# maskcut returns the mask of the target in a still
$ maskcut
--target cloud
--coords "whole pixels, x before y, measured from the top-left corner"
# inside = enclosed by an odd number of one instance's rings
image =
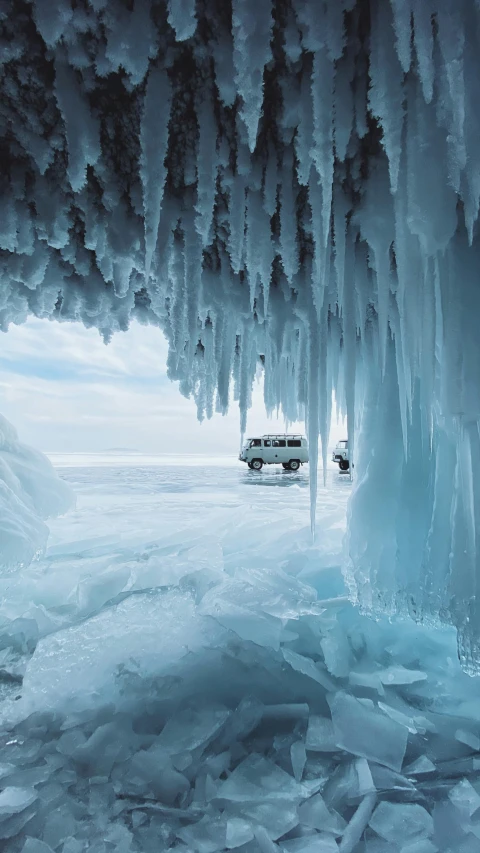
[[[48,452],[100,451],[113,447],[127,447],[150,453],[180,453],[237,454],[240,439],[238,406],[234,402],[227,416],[215,415],[210,422],[197,423],[195,403],[181,396],[177,383],[170,382],[166,373],[167,343],[159,328],[132,323],[128,332],[116,334],[108,346],[104,344],[98,332],[76,323],[61,323],[30,318],[24,325],[11,327],[3,337],[0,355],[0,411],[18,428],[22,441]],[[260,380],[253,390],[253,404],[248,417],[247,432],[252,435],[270,431],[284,431],[283,419],[267,419],[263,402],[263,385]],[[344,426],[333,424],[332,441],[344,437]],[[290,431],[305,431],[302,423],[289,425]]]
[[[95,377],[119,377],[143,379],[166,377],[165,365],[168,351],[166,341],[161,331],[153,326],[144,327],[134,322],[128,332],[116,334],[109,345],[105,345],[97,329],[88,329],[77,323],[42,320],[32,317],[23,325],[10,327],[0,359],[3,367],[10,368],[16,372],[53,379],[73,377],[80,381]]]
[[[233,404],[227,416],[215,415],[211,422],[197,423],[195,403],[180,396],[177,383],[169,382],[166,373],[167,344],[160,330],[133,323],[128,332],[115,335],[108,346],[104,345],[97,331],[74,323],[59,323],[30,318],[24,325],[11,327],[3,339],[0,357],[0,381],[1,411],[17,428],[23,440],[41,449],[52,452],[97,451],[120,446],[150,452],[236,454],[240,439],[238,406]],[[283,420],[267,420],[262,399],[262,387],[259,383],[253,393],[254,405],[248,421],[248,432],[284,429]]]

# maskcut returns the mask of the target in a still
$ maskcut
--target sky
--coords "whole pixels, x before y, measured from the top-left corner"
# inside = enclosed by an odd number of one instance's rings
[[[78,323],[60,323],[31,317],[21,326],[12,325],[6,334],[0,333],[0,411],[17,429],[21,440],[47,453],[100,452],[115,448],[138,450],[148,453],[193,453],[221,455],[238,453],[240,436],[238,406],[233,401],[227,416],[215,415],[211,421],[197,422],[195,403],[181,396],[177,383],[169,380],[166,373],[167,344],[162,331],[133,322],[128,332],[116,334],[109,345],[105,345],[96,329],[87,329]],[[247,430],[248,435],[285,430],[283,419],[268,419],[264,408],[262,382],[257,382],[253,395],[253,405],[248,417]],[[335,424],[332,429],[332,443],[343,436],[344,428]],[[289,432],[304,432],[304,423],[289,425]]]

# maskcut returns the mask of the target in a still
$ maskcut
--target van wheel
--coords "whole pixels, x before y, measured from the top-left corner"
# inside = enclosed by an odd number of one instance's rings
[[[249,468],[252,469],[252,464],[253,463],[249,462],[247,463]]]
[[[261,470],[261,469],[263,465],[263,461],[260,459],[254,459],[250,464],[251,468],[258,471]]]
[[[298,470],[300,466],[300,462],[297,460],[290,460],[289,465],[289,469],[293,471],[297,471]]]
[[[284,463],[286,462],[282,463],[282,467],[286,470],[290,470],[290,463]]]
[[[339,466],[340,470],[344,471],[348,471],[349,469],[349,461],[347,460],[341,459],[339,462]]]

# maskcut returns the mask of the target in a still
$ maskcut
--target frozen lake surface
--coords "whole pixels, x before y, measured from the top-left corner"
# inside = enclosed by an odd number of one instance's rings
[[[214,853],[226,850],[256,853],[477,853],[480,849],[480,683],[464,674],[457,661],[454,630],[416,625],[411,621],[370,620],[348,602],[342,572],[346,507],[351,488],[349,477],[329,469],[327,487],[319,490],[316,543],[312,544],[309,526],[308,466],[293,474],[270,466],[258,474],[237,462],[193,457],[163,459],[111,453],[101,456],[50,457],[77,494],[77,508],[52,523],[47,555],[19,572],[0,579],[0,708],[3,728],[0,752],[0,835],[5,853],[109,853],[145,853],[173,848],[180,853]]]

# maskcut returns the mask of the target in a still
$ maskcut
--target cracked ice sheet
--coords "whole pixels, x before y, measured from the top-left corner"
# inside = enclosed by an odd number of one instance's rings
[[[0,828],[13,853],[28,834],[65,853],[81,853],[109,832],[126,851],[149,850],[165,830],[167,847],[197,838],[202,850],[222,851],[235,840],[253,853],[275,841],[286,851],[347,847],[360,831],[365,835],[365,853],[402,849],[387,838],[375,801],[394,803],[399,826],[412,803],[431,803],[408,842],[413,852],[455,850],[478,834],[479,768],[475,750],[480,724],[477,683],[459,670],[453,630],[419,627],[410,622],[371,621],[348,603],[340,571],[348,480],[333,471],[319,501],[317,543],[312,545],[307,532],[308,476],[266,470],[259,476],[239,466],[108,468],[64,468],[62,473],[78,493],[77,509],[52,524],[51,544],[46,556],[10,581],[0,609],[0,666],[14,680],[2,686],[2,717],[11,731],[0,745],[1,784],[19,800],[22,811],[10,810]],[[70,850],[66,838],[81,834],[81,819],[90,827],[80,847]],[[254,760],[255,794],[242,779]],[[446,820],[449,826],[449,848],[437,843]],[[56,796],[55,820],[47,811],[51,796]],[[84,772],[93,780],[85,789]]]
[[[221,632],[196,614],[194,600],[191,593],[174,590],[170,592],[132,595],[114,606],[106,606],[99,614],[50,635],[41,641],[26,670],[24,702],[27,709],[64,707],[66,703],[77,708],[115,700],[117,695],[116,680],[124,668],[138,674],[143,678],[158,677],[181,672],[183,658],[221,640]]]
[[[171,636],[160,656],[179,659],[208,636],[213,645],[212,618],[218,612],[217,633],[230,626],[218,610],[237,607],[239,637],[248,638],[241,626],[242,613],[246,630],[270,647],[272,631],[277,637],[276,648],[287,619],[324,611],[312,586],[296,577],[317,561],[324,549],[321,542],[312,549],[307,523],[308,479],[304,471],[286,477],[271,469],[254,478],[241,466],[224,468],[191,468],[188,462],[183,467],[60,469],[78,492],[77,508],[59,523],[51,523],[51,541],[45,559],[34,563],[8,582],[9,590],[0,607],[0,618],[7,624],[20,617],[36,623],[41,641],[27,669],[24,694],[47,706],[78,691],[86,702],[86,684],[92,697],[123,663],[141,658],[144,675],[154,671],[154,657],[164,634],[174,631],[177,641],[175,653]],[[331,488],[324,494],[328,520],[324,530],[330,550],[334,540],[338,565],[348,487],[344,479],[331,472],[337,483],[336,509]],[[328,581],[327,598],[343,586],[337,575]],[[178,592],[178,586],[188,587],[189,594]],[[265,635],[263,625],[269,623],[269,634]]]

